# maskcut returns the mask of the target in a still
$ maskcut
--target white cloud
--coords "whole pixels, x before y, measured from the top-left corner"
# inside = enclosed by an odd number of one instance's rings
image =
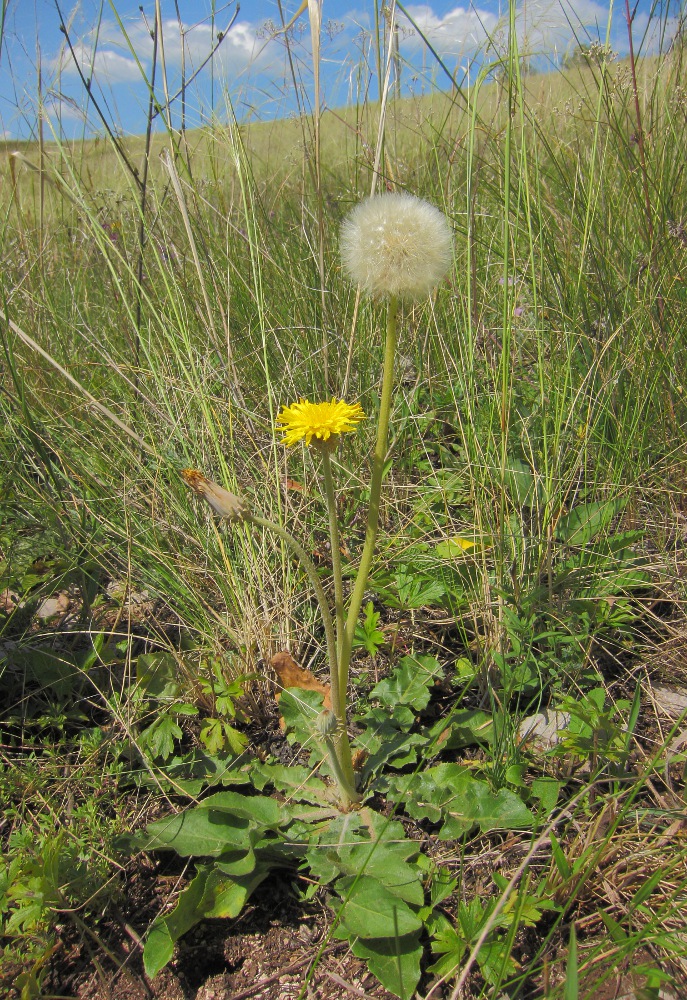
[[[519,3],[516,15],[516,29],[521,50],[531,55],[563,53],[577,37],[586,40],[588,28],[593,38],[605,32],[608,10],[593,0],[574,0],[573,4],[566,0],[530,0],[526,3]],[[508,17],[506,13],[500,18],[493,12],[471,5],[467,7],[458,6],[441,15],[437,14],[430,4],[408,5],[408,13],[426,39],[440,55],[457,57],[483,49],[490,40],[499,48],[506,47],[508,29]],[[404,32],[401,44],[408,56],[421,49],[424,43],[419,33],[408,34]],[[401,16],[399,20],[402,30],[410,27],[409,22]]]
[[[608,19],[608,10],[592,0],[574,0],[574,4],[561,0],[528,0],[528,4],[522,4],[519,8],[516,17],[516,21],[519,43],[524,52],[530,55],[549,54],[563,54],[575,41],[586,42],[590,39],[604,38]]]
[[[637,13],[633,22],[633,42],[635,53],[640,52],[644,55],[657,53],[660,49],[667,50],[680,27],[680,17],[661,18],[656,16],[652,17],[645,13]],[[613,47],[624,53],[628,50],[627,26],[624,24],[617,27],[613,42]]]
[[[226,73],[239,74],[247,70],[266,71],[277,62],[281,63],[280,47],[273,41],[265,40],[260,37],[259,26],[248,21],[236,21],[221,42],[214,57],[216,65]],[[200,24],[189,29],[184,26],[184,40],[186,51],[186,60],[197,67],[205,60],[212,50],[213,40],[210,25]],[[182,45],[177,22],[168,21],[164,24],[165,44],[165,55],[177,66],[181,65]]]
[[[410,17],[424,37],[441,56],[458,56],[466,51],[474,51],[485,43],[498,24],[498,17],[491,12],[471,6],[467,8],[457,7],[442,16],[437,15],[429,5],[409,5],[407,9]],[[421,48],[425,43],[419,33],[407,34],[403,31],[402,45],[405,49],[412,50]],[[402,16],[398,20],[402,30],[410,27],[410,22]]]
[[[213,58],[216,70],[236,75],[249,69],[262,70],[270,69],[280,49],[274,42],[261,39],[259,25],[246,21],[236,21],[223,38]],[[113,82],[133,78],[125,73],[136,63],[131,54],[132,49],[142,64],[149,69],[153,54],[153,41],[149,29],[142,20],[136,19],[125,24],[126,38],[116,22],[102,22],[98,34],[98,46],[106,46],[99,51],[112,75],[109,79]],[[190,26],[173,19],[165,19],[162,23],[164,58],[168,71],[178,71],[182,64],[182,46],[187,76],[194,72],[210,55],[217,40],[209,23],[203,22]],[[122,76],[116,75],[119,69]]]
[[[63,95],[49,94],[44,101],[44,108],[49,117],[57,121],[66,122],[78,122],[83,123],[86,119],[86,111],[73,100]]]
[[[94,53],[92,47],[84,42],[77,42],[72,45],[73,53],[68,48],[64,48],[54,63],[54,68],[68,76],[77,74],[76,60],[82,72],[87,78],[92,76],[101,84],[111,84],[125,82],[133,82],[141,78],[141,72],[134,59],[130,57],[109,49],[99,48]]]

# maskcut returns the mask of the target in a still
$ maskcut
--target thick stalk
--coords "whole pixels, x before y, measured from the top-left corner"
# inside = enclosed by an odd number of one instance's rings
[[[386,339],[382,388],[376,446],[374,451],[370,488],[370,497],[365,542],[348,611],[339,662],[339,689],[346,694],[351,653],[355,630],[363,600],[368,576],[374,553],[378,526],[381,490],[388,445],[388,432],[392,397],[394,360],[396,349],[398,299],[394,295],[388,301]]]
[[[330,766],[338,786],[343,811],[348,811],[353,803],[360,801],[360,796],[355,787],[355,778],[350,759],[350,748],[347,736],[344,729],[345,745],[347,752],[347,757],[342,754],[342,746],[341,735],[336,737],[336,743],[331,739],[326,739],[324,743],[327,753]]]

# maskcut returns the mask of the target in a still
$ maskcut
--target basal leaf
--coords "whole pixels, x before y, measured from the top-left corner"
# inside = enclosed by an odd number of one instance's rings
[[[577,505],[559,519],[556,526],[555,535],[557,539],[569,545],[583,545],[589,542],[609,525],[615,516],[623,510],[628,500],[621,498],[612,500],[591,502]]]
[[[415,863],[409,862],[409,858],[417,854],[417,845],[405,839],[399,841],[381,840],[372,840],[356,844],[344,845],[338,849],[338,864],[341,872],[355,878],[361,873],[363,878],[371,877],[376,879],[397,896],[414,906],[422,906],[424,899],[424,893],[422,885],[422,873]]]
[[[432,741],[432,748],[435,754],[438,750],[458,749],[477,744],[489,743],[493,737],[493,727],[492,718],[490,714],[481,710],[473,709],[454,709],[447,717],[438,721],[429,731]]]
[[[249,838],[250,822],[247,817],[200,807],[195,807],[149,824],[146,831],[131,838],[134,846],[140,850],[173,850],[182,856],[210,856],[220,854],[230,846],[247,849],[250,843]]]
[[[150,824],[145,831],[130,838],[134,847],[143,850],[174,850],[182,856],[216,856],[230,848],[247,850],[251,845],[251,832],[257,829],[277,830],[285,817],[277,800],[262,796],[247,796],[226,790],[210,796],[199,805]]]
[[[440,822],[444,808],[473,780],[468,768],[458,764],[449,763],[435,766],[413,775],[385,776],[381,779],[380,788],[401,804],[408,814],[416,819],[428,819],[434,823]]]
[[[224,853],[216,863],[216,869],[222,873],[233,878],[241,877],[250,874],[255,870],[257,862],[257,858],[252,846],[247,851],[231,852]]]
[[[540,809],[543,815],[548,816],[553,810],[557,804],[559,793],[566,783],[549,777],[543,777],[533,780],[531,787],[532,797],[538,800],[540,804]]]
[[[352,951],[356,956],[365,960],[370,971],[388,991],[403,1000],[411,1000],[415,993],[421,975],[421,962],[423,951],[419,938],[419,933],[415,932],[401,937],[388,938],[373,940],[359,939],[352,944]]]
[[[177,697],[179,690],[179,667],[174,657],[169,652],[154,652],[138,655],[136,662],[136,673],[137,681],[147,697],[153,697],[162,701],[172,701]]]
[[[283,820],[283,816],[280,804],[276,800],[266,796],[249,796],[230,791],[220,791],[203,800],[199,808],[210,810],[215,813],[245,818],[265,828],[277,829]]]
[[[313,741],[314,724],[317,717],[322,710],[323,702],[323,696],[321,692],[296,688],[290,688],[282,692],[279,703],[279,709],[284,721],[289,741],[307,745]]]
[[[404,656],[390,677],[378,683],[370,693],[370,698],[376,698],[391,709],[398,704],[411,706],[418,711],[426,707],[430,698],[430,690],[436,678],[441,675],[441,666],[433,656]]]
[[[375,849],[370,856],[369,845],[360,845],[344,858],[337,858],[337,863],[341,871],[352,872],[337,883],[337,890],[343,894],[357,877],[357,871],[363,870],[363,878],[374,877],[390,891],[393,895],[415,907],[421,907],[424,902],[424,892],[421,879],[422,874],[418,867],[379,848]]]
[[[363,877],[352,886],[347,897],[341,904],[341,922],[349,934],[367,938],[397,938],[421,930],[422,924],[416,913],[400,898],[375,878]]]
[[[174,910],[154,923],[148,935],[143,954],[145,971],[148,976],[153,977],[170,961],[176,941],[202,919],[214,917],[237,917],[251,893],[269,873],[270,867],[263,865],[246,877],[229,878],[215,868],[201,868],[191,883],[180,895]]]
[[[409,860],[418,854],[417,844],[406,839],[402,824],[391,821],[367,808],[359,811],[357,823],[343,825],[340,817],[320,833],[317,844],[312,841],[306,856],[312,872],[325,884],[338,875],[344,876],[337,885],[337,891],[343,896],[358,876],[375,878],[400,898],[416,906],[421,906],[424,901],[422,885],[422,873],[415,862]]]
[[[156,769],[154,777],[146,771],[141,778],[141,783],[159,789],[160,785],[173,788],[175,792],[184,792],[195,800],[204,787],[216,785],[246,784],[250,782],[249,764],[246,760],[236,758],[230,754],[225,754],[221,757],[212,756],[204,752],[202,748],[196,747],[190,753],[173,757],[163,768]]]
[[[445,807],[443,811],[445,822],[439,833],[439,839],[446,840],[458,838],[477,825],[482,832],[499,829],[509,829],[526,828],[532,826],[533,817],[520,798],[508,789],[501,789],[495,794],[486,782],[474,780],[465,789],[464,794],[455,796]]]
[[[253,777],[255,787],[260,791],[268,784],[273,785],[277,790],[287,795],[290,800],[318,805],[329,802],[328,788],[320,778],[312,774],[311,769],[298,765],[269,764],[256,762],[253,766],[251,773]]]
[[[377,730],[371,729],[357,736],[355,742],[356,747],[362,747],[367,753],[367,758],[364,765],[363,774],[367,776],[377,773],[385,764],[398,768],[415,763],[417,756],[417,747],[424,745],[427,741],[425,737],[420,734],[408,734],[389,725]]]
[[[306,853],[306,863],[309,877],[317,879],[321,885],[327,885],[335,880],[340,874],[341,870],[336,849],[329,846],[323,846],[309,849]]]
[[[529,466],[522,460],[510,457],[506,459],[508,467],[504,469],[504,484],[508,490],[515,504],[519,507],[532,506],[536,500],[535,482],[533,474]]]
[[[444,822],[438,836],[442,839],[458,838],[476,826],[484,832],[495,829],[527,828],[533,824],[533,817],[520,798],[506,788],[494,793],[487,782],[474,778],[468,769],[457,764],[447,763],[434,766],[414,776],[384,776],[381,787],[402,804],[405,811],[415,819],[426,819],[435,824]]]

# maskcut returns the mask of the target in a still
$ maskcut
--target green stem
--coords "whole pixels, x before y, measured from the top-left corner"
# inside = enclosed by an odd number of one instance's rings
[[[321,611],[325,633],[330,672],[332,706],[338,720],[342,711],[341,730],[337,738],[335,751],[333,743],[330,748],[330,756],[336,756],[336,763],[331,766],[339,788],[342,806],[345,810],[354,802],[360,800],[355,790],[355,774],[353,770],[350,747],[346,726],[346,709],[345,692],[342,700],[337,667],[337,650],[334,626],[326,596],[314,563],[303,547],[290,533],[277,523],[253,514],[245,514],[244,519],[248,522],[267,529],[281,537],[297,556],[312,585]]]
[[[336,745],[331,738],[325,739],[324,744],[326,748],[331,769],[338,785],[343,811],[347,811],[353,803],[360,801],[361,795],[355,790],[355,777],[350,760],[350,747],[345,729],[342,734],[345,738],[345,744],[347,751],[347,756],[342,755],[342,744],[341,735],[338,736]]]
[[[303,546],[287,531],[277,523],[262,517],[252,514],[245,514],[245,520],[256,525],[269,529],[282,538],[297,556],[313,587],[320,609],[323,621],[331,676],[331,690],[332,704],[337,705],[340,701],[338,678],[336,674],[336,641],[333,622],[325,593],[315,565]]]
[[[321,450],[325,488],[329,517],[330,539],[335,598],[337,652],[340,657],[344,626],[343,589],[339,531],[334,483],[333,481],[329,448],[325,445]],[[343,703],[340,707],[344,715],[343,718],[339,710],[339,705],[333,708],[339,720],[345,722],[345,711],[346,691],[339,689],[343,695]]]
[[[394,359],[396,350],[398,298],[393,295],[388,301],[386,338],[380,409],[376,445],[374,454],[370,484],[370,497],[365,542],[348,611],[339,662],[339,690],[346,695],[351,654],[355,630],[363,600],[374,551],[378,527],[381,490],[388,445],[388,432],[392,398]]]

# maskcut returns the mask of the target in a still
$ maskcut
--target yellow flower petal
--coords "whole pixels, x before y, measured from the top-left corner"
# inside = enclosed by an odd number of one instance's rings
[[[283,408],[277,420],[277,427],[284,435],[282,440],[288,447],[304,439],[306,445],[310,446],[312,439],[327,441],[333,436],[342,433],[356,430],[358,422],[366,417],[359,404],[348,404],[333,397],[331,402],[311,403],[304,399]]]
[[[448,540],[464,551],[468,551],[476,546],[476,542],[472,540],[458,536],[454,536]]]

